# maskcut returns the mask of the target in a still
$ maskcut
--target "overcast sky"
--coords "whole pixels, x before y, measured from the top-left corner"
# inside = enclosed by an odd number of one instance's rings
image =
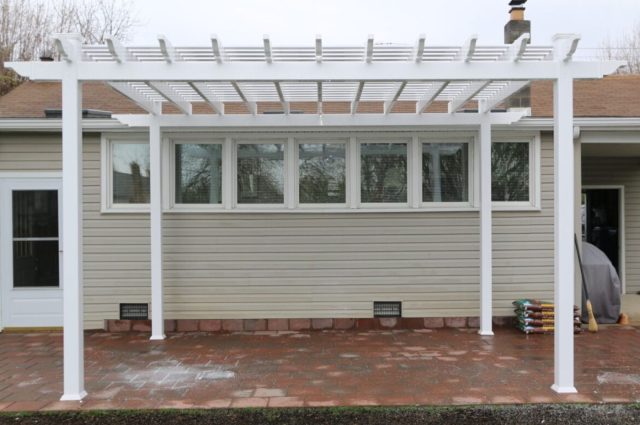
[[[459,45],[472,34],[479,34],[479,44],[494,44],[503,42],[503,27],[508,19],[508,0],[134,0],[141,23],[132,38],[131,44],[155,44],[157,35],[164,34],[176,45],[208,45],[209,34],[216,33],[224,45],[261,45],[263,34],[270,34],[273,44],[308,45],[312,43],[316,34],[321,34],[327,45],[363,44],[368,34],[373,34],[377,42],[413,43],[422,32],[426,35],[428,44],[443,45]],[[581,47],[598,47],[606,37],[617,38],[623,31],[629,31],[640,22],[640,0],[528,0],[526,18],[532,21],[532,41],[536,44],[548,44],[553,34],[561,32],[578,33],[582,35]]]

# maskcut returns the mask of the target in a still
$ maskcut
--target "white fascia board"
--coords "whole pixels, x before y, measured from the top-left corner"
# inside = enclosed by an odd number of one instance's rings
[[[9,119],[0,119],[0,132],[4,132],[17,131],[21,132],[28,131],[36,132],[55,131],[60,131],[62,127],[62,120],[51,118],[19,118],[15,119],[11,118]],[[125,130],[130,127],[113,118],[111,119],[82,119],[82,126],[84,131],[100,131]]]
[[[472,113],[449,114],[445,113],[432,113],[423,115],[413,114],[326,114],[322,115],[310,114],[275,115],[271,114],[245,115],[192,115],[188,116],[175,114],[159,116],[161,127],[179,127],[208,128],[212,127],[241,128],[298,127],[302,128],[315,127],[320,128],[343,127],[365,127],[426,126],[433,127],[478,126],[483,118],[480,114]],[[523,118],[523,112],[505,112],[501,113],[490,114],[491,125],[509,125]],[[147,127],[149,123],[149,116],[145,114],[138,115],[114,115],[121,123],[131,127]]]
[[[84,62],[74,63],[79,80],[84,81],[249,81],[257,82],[338,81],[458,81],[499,80],[541,80],[556,79],[562,73],[576,79],[600,78],[615,71],[624,65],[624,61],[582,62],[572,61],[560,64],[548,61],[532,62],[513,62],[509,61],[485,62],[377,62],[372,64],[363,62],[326,62],[311,62],[289,63],[275,62],[270,64],[259,62],[218,63],[214,62],[130,62],[124,63]],[[70,65],[63,62],[8,62],[4,64],[22,76],[33,80],[48,81],[60,80],[70,69]]]
[[[581,118],[574,118],[574,126],[580,127],[581,130],[623,131],[640,131],[640,117],[621,118],[617,117],[585,117]],[[553,118],[543,118],[527,117],[511,125],[515,129],[544,130],[553,130]]]

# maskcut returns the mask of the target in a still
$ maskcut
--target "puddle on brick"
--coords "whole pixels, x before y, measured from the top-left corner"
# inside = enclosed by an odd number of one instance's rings
[[[613,372],[606,372],[598,375],[597,380],[599,384],[613,384],[636,385],[640,385],[640,375],[636,374],[628,374]]]

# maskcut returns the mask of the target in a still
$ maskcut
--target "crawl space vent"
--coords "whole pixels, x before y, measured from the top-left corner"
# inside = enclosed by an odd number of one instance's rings
[[[375,302],[373,307],[374,311],[374,317],[401,317],[402,313],[402,302]]]
[[[120,304],[120,320],[148,320],[148,304],[122,303],[124,304]]]

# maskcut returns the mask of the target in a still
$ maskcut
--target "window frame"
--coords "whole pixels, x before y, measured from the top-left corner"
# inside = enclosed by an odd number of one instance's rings
[[[493,211],[514,211],[541,210],[541,138],[539,134],[532,135],[528,135],[512,133],[500,133],[492,138],[492,148],[494,143],[529,143],[529,201],[492,201],[492,207]]]
[[[414,194],[415,179],[414,166],[412,159],[414,150],[412,147],[415,143],[415,137],[399,137],[397,135],[386,138],[379,137],[356,137],[356,157],[354,162],[356,163],[354,173],[356,178],[353,187],[356,209],[374,209],[378,210],[393,209],[403,209],[412,210]],[[399,203],[387,203],[381,202],[377,203],[369,202],[362,202],[361,197],[362,188],[361,187],[362,178],[361,167],[362,167],[361,148],[363,144],[406,144],[407,182],[407,201]]]
[[[455,131],[404,131],[400,130],[378,133],[371,131],[333,131],[321,134],[306,134],[301,131],[278,131],[266,130],[262,133],[199,131],[168,131],[163,133],[161,141],[162,157],[162,179],[163,213],[269,213],[290,212],[294,213],[395,212],[478,212],[479,202],[479,140],[477,131],[463,129]],[[242,144],[267,144],[284,143],[284,202],[280,204],[237,204],[237,145]],[[175,204],[175,144],[222,144],[222,204]],[[346,202],[342,204],[317,204],[299,203],[299,144],[340,143],[345,144],[345,190]],[[422,147],[423,143],[467,143],[469,151],[469,202],[422,202]],[[361,203],[361,147],[362,143],[402,143],[407,145],[407,203]],[[492,211],[541,211],[541,134],[535,131],[497,131],[493,132],[492,143],[509,142],[528,142],[530,147],[529,164],[529,201],[492,201]],[[150,204],[114,204],[112,190],[113,168],[113,143],[149,144],[149,134],[142,132],[122,133],[116,132],[110,133],[101,133],[101,174],[101,213],[150,213]]]
[[[246,137],[231,139],[231,148],[232,152],[231,159],[231,177],[230,181],[231,187],[231,210],[237,211],[268,210],[278,211],[293,207],[291,204],[291,181],[290,177],[291,173],[291,151],[291,146],[293,143],[293,138],[289,137],[275,136],[264,136],[260,135],[252,138]],[[238,147],[241,145],[249,145],[252,144],[281,144],[284,146],[283,157],[283,204],[243,204],[238,202],[238,169],[237,165],[238,155]]]
[[[149,139],[147,135],[137,134],[113,134],[107,135],[103,134],[101,138],[101,212],[118,213],[144,212],[146,213],[150,212],[150,204],[146,203],[130,204],[113,202],[113,146],[116,144],[141,144],[149,146]]]
[[[319,137],[301,138],[294,138],[293,159],[294,178],[293,185],[293,196],[295,208],[317,210],[322,209],[346,209],[350,206],[351,192],[351,180],[349,171],[350,167],[350,142],[349,138],[330,137],[324,138]],[[300,203],[299,199],[300,189],[300,178],[299,155],[300,146],[306,144],[340,144],[344,145],[345,151],[345,203]]]
[[[452,135],[450,136],[438,136],[420,137],[418,141],[419,146],[416,150],[416,155],[419,152],[419,168],[418,172],[419,176],[419,192],[416,193],[419,198],[419,208],[427,210],[431,209],[435,210],[444,209],[454,209],[458,208],[465,209],[473,208],[476,204],[477,194],[476,185],[477,180],[476,173],[476,162],[475,158],[477,150],[475,148],[476,142],[476,138],[472,136],[465,137]],[[467,160],[468,164],[467,181],[468,186],[467,191],[468,197],[468,201],[452,202],[429,202],[424,200],[423,195],[423,144],[467,144]]]
[[[165,208],[177,211],[188,211],[192,212],[197,211],[224,210],[227,197],[228,185],[226,181],[229,173],[225,171],[228,166],[226,159],[227,157],[228,144],[224,138],[204,135],[190,135],[186,136],[172,136],[165,138],[164,145],[168,146],[169,154],[164,157],[169,159],[164,165],[169,170],[167,184],[163,184],[163,198],[169,201],[165,203]],[[176,203],[176,146],[180,144],[186,144],[221,145],[222,164],[221,175],[221,203],[217,204],[205,203],[207,204],[185,203]]]

